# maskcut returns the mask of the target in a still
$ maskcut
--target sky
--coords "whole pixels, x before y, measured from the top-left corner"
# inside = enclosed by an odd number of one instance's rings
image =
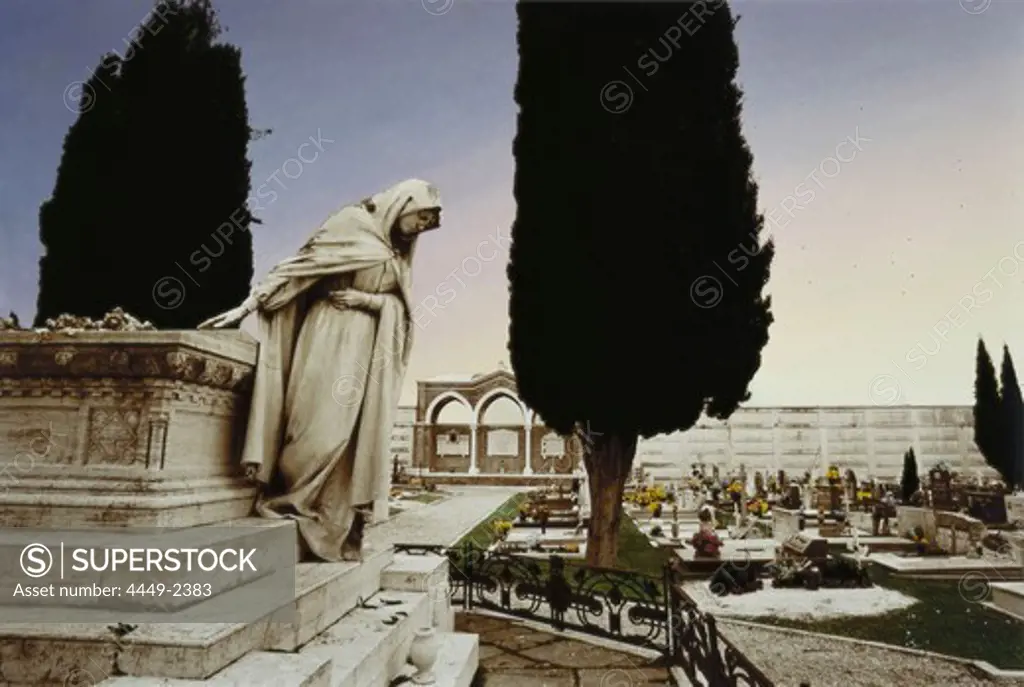
[[[752,150],[760,198],[777,250],[769,286],[775,319],[748,405],[966,404],[972,401],[975,345],[982,335],[997,361],[1004,342],[1024,365],[1024,233],[1022,229],[1022,94],[1018,79],[1024,71],[1024,3],[1007,0],[743,0],[736,2],[745,134]],[[430,307],[420,318],[402,402],[414,402],[415,381],[440,374],[489,372],[508,359],[507,247],[514,214],[512,140],[515,133],[516,19],[512,0],[218,0],[215,4],[228,31],[223,38],[242,48],[251,123],[274,133],[250,146],[253,187],[283,179],[254,232],[257,279],[294,252],[332,211],[408,177],[420,177],[437,184],[444,198],[444,227],[423,237],[415,254],[413,301]],[[122,46],[152,5],[146,0],[3,0],[0,8],[0,310],[32,320],[38,290],[38,205],[52,192],[62,141],[75,116],[66,105],[105,52]],[[614,90],[595,94],[595,107],[642,107],[645,90],[658,87],[657,78],[625,67]],[[707,300],[729,285],[729,264],[694,286],[694,296]],[[312,162],[282,168],[311,137],[322,143]],[[189,179],[167,190],[167,202],[188,202]],[[203,298],[186,280],[187,298]]]

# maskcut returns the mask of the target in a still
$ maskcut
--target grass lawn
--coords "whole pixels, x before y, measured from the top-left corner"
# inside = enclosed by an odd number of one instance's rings
[[[652,547],[649,540],[637,527],[633,520],[623,515],[620,526],[619,543],[615,568],[642,574],[654,579],[660,595],[664,567],[674,554],[669,549]],[[478,548],[486,548],[495,542],[497,538],[492,524],[495,520],[515,520],[519,506],[527,497],[527,493],[520,493],[511,498],[457,543],[455,547],[462,547],[469,543]],[[565,559],[567,577],[571,579],[576,569],[586,567],[584,561]],[[543,575],[548,573],[548,562],[544,560],[535,560]],[[606,591],[611,588],[611,582],[602,582],[595,585],[595,591]],[[633,596],[624,590],[627,596]]]
[[[460,548],[470,544],[478,548],[486,549],[498,539],[492,523],[498,520],[515,520],[518,515],[520,505],[528,499],[528,492],[520,492],[511,497],[483,520],[472,530],[460,539],[453,547]]]
[[[965,598],[956,581],[919,580],[895,577],[876,564],[871,570],[872,579],[882,587],[895,590],[919,600],[918,604],[882,615],[805,621],[762,617],[748,619],[760,623],[872,641],[987,661],[1002,669],[1024,669],[1024,622],[1015,620]]]

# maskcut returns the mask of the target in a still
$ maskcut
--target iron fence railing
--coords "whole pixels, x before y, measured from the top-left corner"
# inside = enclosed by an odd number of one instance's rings
[[[733,644],[719,633],[713,616],[701,612],[680,586],[672,569],[666,566],[660,579],[630,571],[585,566],[557,555],[542,557],[493,551],[470,543],[458,546],[395,544],[396,552],[417,555],[436,554],[449,559],[449,594],[452,604],[467,610],[478,609],[548,624],[558,631],[569,629],[661,652],[674,665],[679,666],[693,683],[714,687],[774,687],[773,683]]]

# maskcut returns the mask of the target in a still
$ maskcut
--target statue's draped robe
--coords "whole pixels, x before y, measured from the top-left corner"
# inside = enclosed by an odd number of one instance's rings
[[[261,517],[296,519],[305,546],[321,560],[342,560],[357,507],[388,496],[390,434],[411,345],[409,293],[411,253],[403,257],[392,250],[383,228],[392,226],[402,208],[393,198],[374,198],[381,210],[376,216],[361,206],[346,207],[330,218],[298,255],[279,264],[253,292],[260,304],[258,339],[260,348],[242,462],[258,466],[257,478],[265,487],[255,506]],[[384,295],[379,312],[338,308],[322,297],[327,289],[351,288]]]

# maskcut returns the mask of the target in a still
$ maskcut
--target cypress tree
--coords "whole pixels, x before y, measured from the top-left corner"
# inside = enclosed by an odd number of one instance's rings
[[[1024,486],[1024,404],[1014,364],[1008,346],[1004,345],[1001,372],[1001,415],[1003,434],[1003,469],[1002,474],[1005,482],[1010,488]]]
[[[903,470],[901,478],[901,491],[902,501],[905,505],[910,502],[912,496],[917,492],[920,487],[920,481],[915,453],[912,446],[904,455],[904,459]]]
[[[1003,418],[1002,403],[993,362],[983,342],[979,337],[976,355],[976,370],[974,390],[975,402],[973,410],[975,443],[987,463],[1001,475],[1005,474],[1003,432],[1002,428]]]
[[[541,3],[522,0],[518,5],[519,76],[514,97],[520,109],[514,145],[517,215],[512,229],[510,350],[520,395],[558,432],[581,434],[593,501],[587,552],[590,565],[614,565],[623,494],[639,438],[689,428],[704,414],[724,420],[749,396],[748,385],[759,366],[771,319],[770,300],[763,293],[775,247],[763,236],[763,218],[757,211],[757,185],[751,174],[752,158],[741,131],[741,92],[735,82],[738,60],[733,17],[725,3]],[[551,336],[554,326],[569,319],[573,324],[572,337]],[[644,86],[629,82],[632,74],[647,74]]]
[[[110,309],[107,305],[114,294],[113,281],[117,260],[110,250],[106,234],[114,222],[114,211],[121,182],[123,131],[125,124],[122,105],[117,92],[108,90],[108,84],[114,83],[118,62],[117,56],[112,54],[104,57],[99,67],[82,86],[77,118],[65,137],[62,156],[52,196],[41,205],[39,216],[40,238],[45,251],[40,259],[40,275],[35,326],[42,326],[47,319],[62,313],[100,317]]]
[[[123,54],[102,61],[104,74],[93,109],[104,113],[95,126],[104,130],[69,162],[69,143],[61,167],[110,171],[102,180],[80,181],[81,174],[62,185],[60,174],[53,198],[44,205],[41,221],[47,254],[42,267],[38,321],[62,312],[98,316],[117,306],[162,328],[190,328],[210,316],[236,305],[247,295],[253,273],[250,225],[254,220],[246,205],[250,187],[247,148],[252,135],[245,100],[240,51],[236,47],[216,42],[222,31],[210,0],[161,0],[146,18]],[[81,272],[58,273],[63,256],[77,253],[90,259],[82,267],[90,274],[85,304],[73,291],[82,289]],[[73,130],[89,120],[91,112],[83,114]]]

